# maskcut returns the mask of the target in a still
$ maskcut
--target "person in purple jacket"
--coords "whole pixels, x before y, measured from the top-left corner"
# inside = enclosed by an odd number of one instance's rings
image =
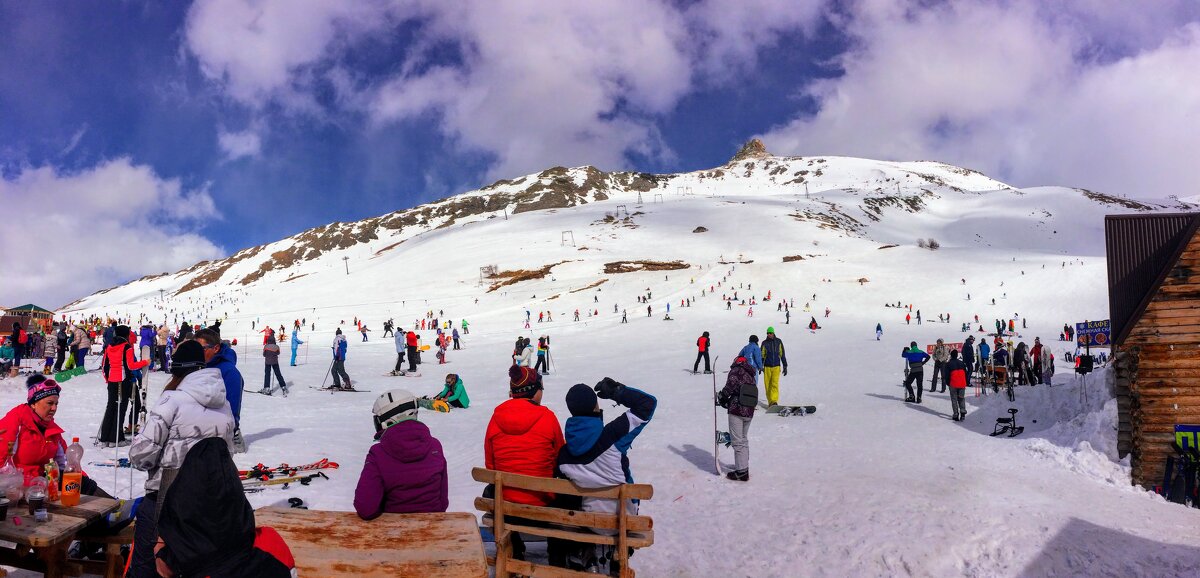
[[[373,410],[377,443],[370,448],[355,492],[354,506],[357,513],[363,520],[371,520],[385,513],[421,513],[444,512],[448,509],[448,487],[447,464],[440,442],[432,436],[427,426],[417,420],[418,404],[416,397],[408,391],[397,389],[384,393],[374,402]]]

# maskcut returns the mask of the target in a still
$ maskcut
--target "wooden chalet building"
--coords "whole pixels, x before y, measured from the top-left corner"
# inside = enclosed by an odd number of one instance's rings
[[[1175,438],[1175,425],[1200,424],[1200,233],[1200,213],[1107,215],[1105,226],[1115,393],[1118,400],[1118,449],[1121,457],[1131,456],[1132,482],[1150,490],[1162,483],[1166,458],[1174,453],[1170,445]]]

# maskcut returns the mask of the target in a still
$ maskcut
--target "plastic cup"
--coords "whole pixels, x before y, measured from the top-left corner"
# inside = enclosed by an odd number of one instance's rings
[[[49,518],[48,510],[44,508],[41,508],[34,511],[35,521],[41,523],[47,522]]]
[[[10,502],[10,500],[6,498],[0,498],[0,520],[6,519]]]
[[[45,495],[40,496],[32,495],[27,498],[30,515],[35,515],[36,511],[45,509]]]

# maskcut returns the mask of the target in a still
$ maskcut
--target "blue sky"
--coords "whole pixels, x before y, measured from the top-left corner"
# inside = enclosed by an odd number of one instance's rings
[[[894,159],[933,159],[969,166],[1017,185],[1061,184],[1145,197],[1200,195],[1190,164],[1200,145],[1200,12],[1199,3],[1162,1],[1147,5],[1102,0],[939,2],[774,0],[663,2],[616,0],[598,3],[389,0],[197,0],[193,2],[0,3],[0,202],[11,210],[41,218],[4,227],[0,305],[42,299],[51,307],[113,284],[278,239],[316,225],[373,216],[559,164],[664,172],[719,166],[747,139],[759,135],[779,154],[838,154]],[[64,239],[106,240],[128,236],[141,240],[136,253]]]

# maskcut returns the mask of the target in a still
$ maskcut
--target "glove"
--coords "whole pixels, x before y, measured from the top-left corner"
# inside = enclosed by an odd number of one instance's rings
[[[782,368],[782,374],[783,376],[787,376],[787,373],[788,371],[786,366]]]
[[[599,398],[606,399],[615,400],[619,398],[625,387],[624,385],[606,376],[593,388]]]

